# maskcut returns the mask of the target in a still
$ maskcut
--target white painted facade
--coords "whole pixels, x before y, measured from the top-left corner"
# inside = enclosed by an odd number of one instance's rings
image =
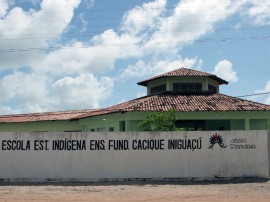
[[[0,133],[0,179],[6,181],[31,180],[40,180],[42,181],[51,180],[100,181],[100,180],[140,178],[162,179],[167,178],[184,178],[247,177],[269,177],[268,144],[267,131],[206,131],[202,132],[164,132],[105,133]],[[215,144],[210,144],[210,136],[215,140]],[[178,148],[173,149],[173,143],[178,143]],[[158,143],[156,148],[152,148],[153,142]],[[150,148],[146,149],[145,147],[148,142]],[[122,147],[118,146],[121,142]]]

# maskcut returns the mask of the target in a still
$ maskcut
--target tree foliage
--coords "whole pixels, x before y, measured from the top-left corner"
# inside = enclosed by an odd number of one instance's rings
[[[177,129],[176,125],[175,124],[176,121],[175,116],[175,111],[173,110],[168,110],[170,111],[166,111],[157,113],[153,113],[147,116],[146,119],[139,123],[139,128],[143,130],[144,131],[176,131]]]

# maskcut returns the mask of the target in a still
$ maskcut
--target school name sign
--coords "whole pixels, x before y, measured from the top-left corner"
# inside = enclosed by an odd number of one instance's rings
[[[202,137],[196,139],[187,139],[189,138],[181,139],[170,139],[166,140],[164,139],[160,139],[150,140],[152,139],[144,140],[97,140],[77,140],[66,138],[62,140],[2,140],[1,149],[3,151],[23,151],[32,150],[36,151],[49,150],[56,151],[60,150],[73,151],[83,151],[90,150],[88,151],[113,150],[153,150],[166,150],[164,149],[172,150],[176,149],[183,150],[191,150],[193,151],[202,148]]]
[[[97,181],[107,179],[153,178],[157,179],[170,178],[203,178],[226,177],[240,177],[244,176],[257,177],[269,177],[268,150],[268,140],[267,131],[206,131],[200,132],[194,131],[192,132],[157,132],[99,133],[17,133],[0,133],[0,179],[10,181],[15,181],[19,179],[36,180],[46,181],[46,179],[54,180],[91,181]]]
[[[29,150],[40,151],[46,151],[50,150],[55,151],[64,151],[62,150],[71,151],[85,151],[118,150],[153,150],[191,150],[193,151],[202,149],[202,138],[207,138],[209,137],[202,137],[190,139],[187,136],[181,139],[149,139],[119,140],[112,139],[108,140],[100,140],[92,139],[88,141],[86,140],[79,140],[67,138],[63,139],[51,140],[47,139],[29,140],[1,140],[1,151],[25,151]],[[234,138],[230,140],[228,146],[223,143],[223,137],[217,133],[213,133],[215,134],[209,138],[209,149],[213,149],[213,148],[216,143],[221,148],[226,148],[227,146],[231,149],[256,149],[256,144],[249,144],[247,138]]]

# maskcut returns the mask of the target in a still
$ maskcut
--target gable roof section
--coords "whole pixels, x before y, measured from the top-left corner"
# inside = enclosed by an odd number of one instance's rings
[[[242,99],[221,94],[202,94],[198,95],[182,94],[171,92],[164,92],[164,93],[148,96],[143,97],[116,105],[109,107],[99,111],[91,112],[75,117],[78,119],[107,114],[121,112],[150,111],[166,111],[172,109],[182,112],[191,112],[218,111],[270,111],[270,105],[263,104]]]
[[[25,114],[5,115],[0,116],[0,123],[6,123],[25,122],[44,121],[59,121],[70,120],[73,118],[78,116],[89,112],[93,111],[95,110],[71,110],[69,111],[51,112],[37,113]]]
[[[147,83],[151,81],[155,80],[159,78],[172,77],[183,76],[187,76],[204,77],[208,77],[219,82],[219,84],[228,84],[228,82],[220,78],[215,75],[208,73],[196,70],[189,69],[185,68],[181,68],[179,69],[162,74],[158,75],[142,81],[141,81],[136,84],[143,86],[147,86]]]
[[[56,112],[35,113],[31,114],[7,115],[0,116],[0,123],[13,123],[24,122],[47,121],[56,121],[75,120],[97,116],[115,113],[134,112],[140,112],[147,111],[145,112],[166,111],[172,109],[182,112],[207,112],[214,111],[218,112],[229,111],[270,111],[270,105],[263,104],[238,98],[229,96],[222,94],[211,94],[207,93],[197,94],[187,94],[172,92],[164,92],[159,94],[147,96],[136,99],[122,103],[109,107],[100,109],[88,110],[79,110]]]

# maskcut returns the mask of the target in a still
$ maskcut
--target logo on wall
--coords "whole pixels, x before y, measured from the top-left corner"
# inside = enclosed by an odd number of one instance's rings
[[[214,135],[209,138],[210,145],[207,147],[210,149],[212,149],[215,144],[218,144],[221,148],[225,148],[228,146],[223,143],[223,139],[221,135],[218,135],[216,132]]]

